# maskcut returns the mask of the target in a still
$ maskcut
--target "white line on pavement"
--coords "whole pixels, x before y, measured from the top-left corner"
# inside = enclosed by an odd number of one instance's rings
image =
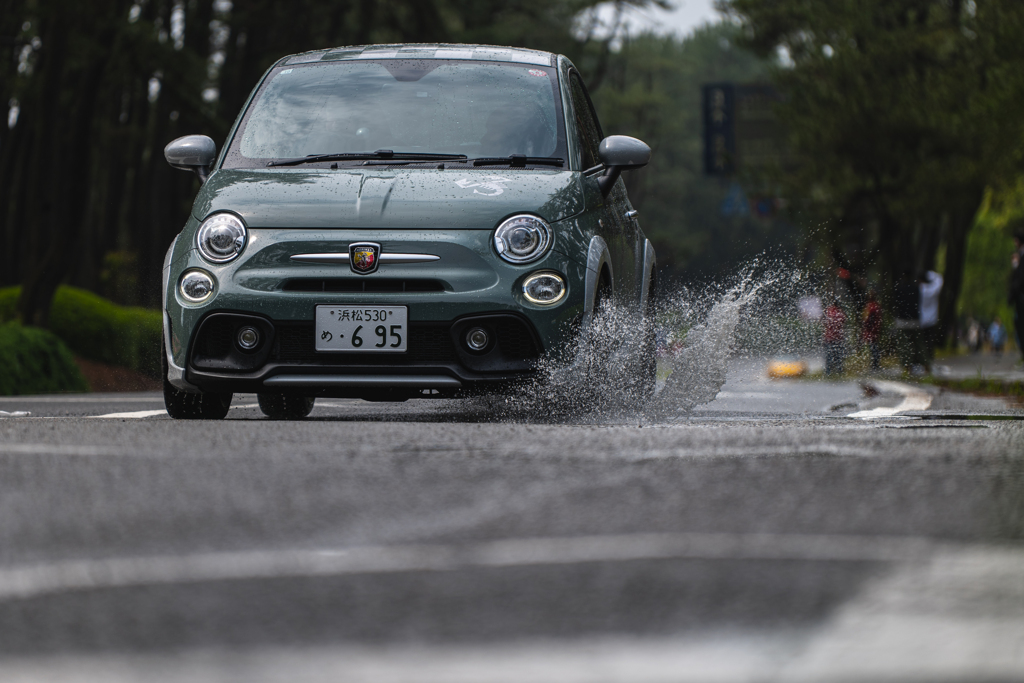
[[[65,656],[48,655],[3,662],[4,683],[39,683],[45,681],[68,683],[220,683],[231,681],[254,683],[466,683],[745,683],[773,679],[770,674],[798,653],[803,643],[803,632],[776,628],[771,633],[710,631],[695,637],[580,637],[525,641],[371,645],[343,644],[290,647],[265,644],[255,648],[177,650],[171,655],[130,655],[106,652]]]
[[[769,392],[749,391],[741,391],[737,392],[729,391],[721,391],[717,394],[716,399],[730,399],[734,398],[755,399],[777,399],[782,397],[782,394]]]
[[[56,455],[90,456],[101,455],[120,455],[125,453],[122,449],[102,446],[76,445],[60,445],[37,443],[0,443],[0,454],[33,455],[51,454]]]
[[[665,533],[575,537],[513,539],[461,545],[402,545],[357,547],[333,550],[298,549],[76,560],[0,568],[0,601],[78,590],[111,589],[134,586],[285,577],[307,577],[409,572],[452,571],[461,569],[671,559],[795,560],[816,561],[895,562],[927,557],[943,547],[927,539],[911,537],[870,537],[827,535]],[[1024,550],[1012,546],[1010,550],[1024,559]]]
[[[822,683],[933,681],[1024,681],[1024,613],[1021,609],[1021,551],[997,547],[947,546],[921,561],[898,565],[877,575],[858,593],[821,621],[789,629],[777,625],[715,628],[715,621],[703,628],[671,635],[597,636],[577,633],[571,636],[487,641],[360,644],[350,643],[292,646],[264,643],[248,648],[207,646],[146,655],[115,652],[68,655],[45,654],[2,661],[5,683],[36,683],[43,680],[70,683],[219,683],[242,680],[252,683],[321,683],[339,681],[350,683],[747,683],[754,681]]]
[[[903,398],[902,402],[896,406],[889,408],[882,407],[850,413],[847,417],[851,418],[870,419],[889,417],[908,411],[925,411],[931,406],[932,396],[926,392],[907,384],[889,381],[876,381],[872,383],[881,391],[900,394]]]
[[[137,396],[127,395],[119,397],[113,396],[73,396],[57,395],[55,396],[10,396],[0,397],[0,403],[9,403],[13,402],[24,403],[142,403],[163,402],[163,396]]]
[[[167,415],[166,410],[148,410],[144,411],[123,412],[92,416],[86,417],[94,419],[100,418],[115,419],[140,419],[158,416]],[[258,408],[258,404],[245,404],[241,405],[233,405],[230,409],[241,409]]]
[[[127,419],[139,419],[161,415],[167,415],[166,410],[152,410],[114,413],[94,416],[85,416],[93,419],[100,418],[108,418],[112,419],[116,418]]]

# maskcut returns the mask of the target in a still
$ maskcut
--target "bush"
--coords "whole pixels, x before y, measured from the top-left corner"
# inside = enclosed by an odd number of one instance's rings
[[[136,307],[122,307],[90,292],[76,288],[64,286],[57,290],[50,313],[49,328],[76,354],[87,359],[128,368],[153,377],[159,377],[162,319],[160,311]],[[14,287],[0,290],[0,323],[15,319],[17,301],[21,288]]]
[[[22,326],[14,322],[0,325],[0,395],[8,395],[65,392],[85,392],[90,388],[78,368],[71,353],[58,337],[46,330]]]
[[[1013,222],[1024,217],[1024,177],[1017,180],[1016,185],[999,193],[989,192],[986,196],[975,224],[968,237],[962,287],[958,304],[958,314],[972,316],[984,325],[989,324],[998,314],[1006,328],[1010,340],[1014,339],[1013,311],[1007,301],[1008,287],[1011,270],[1011,256],[1013,252],[1012,229]]]

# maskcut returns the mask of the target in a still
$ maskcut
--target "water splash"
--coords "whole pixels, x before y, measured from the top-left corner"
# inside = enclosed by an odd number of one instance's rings
[[[743,273],[740,282],[718,296],[712,296],[709,309],[704,319],[690,326],[680,349],[663,358],[663,371],[669,371],[664,383],[644,412],[651,418],[664,420],[714,400],[726,380],[728,361],[736,350],[737,342],[736,331],[745,307],[754,302],[766,287],[778,281],[777,276],[756,278],[752,269]],[[697,308],[686,298],[686,292],[662,302],[660,309],[688,311]]]
[[[745,333],[761,340],[771,326],[766,320],[777,314],[782,301],[792,300],[792,285],[800,276],[792,269],[775,264],[767,268],[755,261],[734,277],[732,285],[707,287],[698,291],[683,289],[659,297],[653,315],[639,316],[636,307],[605,305],[583,326],[573,358],[546,358],[540,362],[536,376],[503,397],[486,400],[486,408],[495,418],[506,421],[576,422],[665,421],[680,417],[697,406],[714,400],[726,380],[728,363],[741,347],[744,317],[756,318],[756,334]]]

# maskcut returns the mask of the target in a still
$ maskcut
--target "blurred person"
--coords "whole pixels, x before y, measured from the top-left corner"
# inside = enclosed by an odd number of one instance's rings
[[[982,328],[980,323],[971,316],[968,318],[965,337],[968,349],[970,353],[976,353],[980,350],[982,342]]]
[[[1000,317],[996,315],[988,330],[988,338],[992,352],[1001,355],[1004,349],[1007,338],[1007,332],[1003,325]]]
[[[920,324],[920,297],[918,285],[912,276],[910,270],[903,270],[893,288],[893,312],[895,320],[893,326],[898,335],[897,342],[900,362],[905,372],[911,372],[914,365],[920,362],[919,342]]]
[[[864,275],[862,266],[854,263],[838,248],[834,248],[832,254],[833,260],[837,264],[836,275],[838,283],[845,287],[847,293],[854,306],[854,310],[862,310],[866,304],[867,296],[867,280]]]
[[[871,371],[880,371],[880,345],[882,322],[882,310],[877,301],[877,296],[874,289],[869,289],[867,293],[867,300],[862,313],[861,332],[861,339],[869,348],[871,360]]]
[[[845,357],[845,329],[846,317],[837,300],[833,298],[824,312],[824,341],[826,361],[825,372],[827,376],[842,374]]]
[[[820,297],[816,295],[807,295],[799,298],[797,304],[800,317],[806,321],[816,321],[820,320],[823,314],[822,302]]]
[[[1013,323],[1018,349],[1024,358],[1024,332],[1022,328],[1024,324],[1024,228],[1019,228],[1014,235],[1014,252],[1011,258],[1012,269],[1008,301],[1013,310]]]
[[[919,339],[920,353],[924,374],[930,372],[935,346],[938,340],[936,335],[939,333],[938,322],[939,298],[943,284],[943,278],[939,273],[929,270],[918,279],[920,300],[920,341]]]

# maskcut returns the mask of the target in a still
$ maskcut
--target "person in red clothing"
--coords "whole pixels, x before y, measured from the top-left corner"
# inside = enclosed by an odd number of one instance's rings
[[[861,340],[869,346],[871,361],[871,370],[877,372],[880,368],[880,345],[882,322],[882,311],[880,306],[877,302],[876,290],[870,289],[867,295],[867,302],[862,313]]]
[[[845,329],[846,317],[836,300],[832,299],[824,314],[824,341],[826,361],[825,373],[829,376],[842,374],[845,356]]]

